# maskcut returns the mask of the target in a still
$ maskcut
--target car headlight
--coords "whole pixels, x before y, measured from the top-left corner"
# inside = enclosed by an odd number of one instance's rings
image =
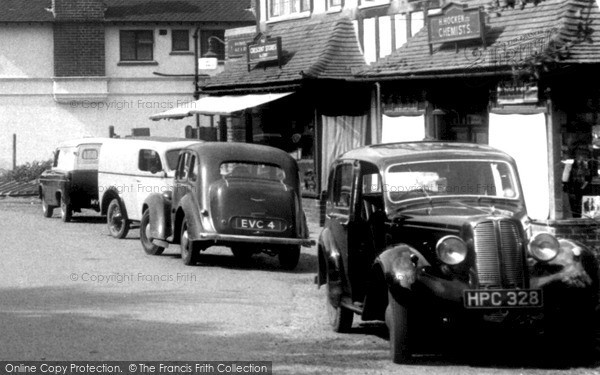
[[[440,260],[446,264],[451,265],[455,265],[460,263],[466,259],[467,253],[467,246],[464,241],[460,238],[456,236],[445,236],[439,240],[436,246],[436,251],[438,256]]]
[[[551,234],[547,233],[538,233],[532,237],[528,245],[528,249],[530,254],[537,260],[546,262],[550,261],[556,257],[560,249],[560,245],[556,237]]]

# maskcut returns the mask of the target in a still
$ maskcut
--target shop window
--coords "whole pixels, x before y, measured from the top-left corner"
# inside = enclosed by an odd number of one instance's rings
[[[190,51],[190,47],[189,30],[172,30],[172,51],[177,52],[185,52]]]
[[[120,30],[120,57],[121,61],[153,61],[153,45],[154,39],[152,30]]]
[[[270,17],[276,17],[296,14],[304,12],[310,11],[310,0],[269,0],[269,13]]]
[[[224,42],[225,36],[225,30],[202,30],[200,33],[200,48],[201,56],[205,56],[206,53],[210,51],[215,53],[218,60],[225,60],[225,46]]]

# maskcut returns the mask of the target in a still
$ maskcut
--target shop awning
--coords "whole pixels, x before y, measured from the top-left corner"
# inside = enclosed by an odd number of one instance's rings
[[[150,116],[151,120],[172,119],[180,119],[197,114],[210,115],[226,115],[249,108],[255,107],[284,97],[293,93],[287,92],[285,93],[251,94],[247,95],[211,96],[204,97],[192,102],[187,103],[183,106],[175,108],[156,114]]]

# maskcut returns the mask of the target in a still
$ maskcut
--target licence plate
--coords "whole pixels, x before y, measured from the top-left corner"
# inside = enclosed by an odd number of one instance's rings
[[[463,295],[465,308],[522,308],[543,307],[542,289],[514,290],[492,289],[494,290],[465,290]]]
[[[233,223],[233,227],[237,229],[260,231],[280,232],[284,231],[286,227],[285,222],[281,220],[269,219],[248,218],[244,217],[236,217]]]

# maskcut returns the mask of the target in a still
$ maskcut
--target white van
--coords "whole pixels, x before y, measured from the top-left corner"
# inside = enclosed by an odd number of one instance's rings
[[[200,142],[195,140],[189,140],[178,138],[143,137],[133,138],[113,138],[106,141],[102,144],[98,165],[98,195],[102,214],[107,216],[107,223],[110,235],[116,238],[125,238],[132,222],[140,222],[142,215],[142,205],[147,196],[156,192],[162,193],[172,189],[173,179],[179,152],[182,148]]]

